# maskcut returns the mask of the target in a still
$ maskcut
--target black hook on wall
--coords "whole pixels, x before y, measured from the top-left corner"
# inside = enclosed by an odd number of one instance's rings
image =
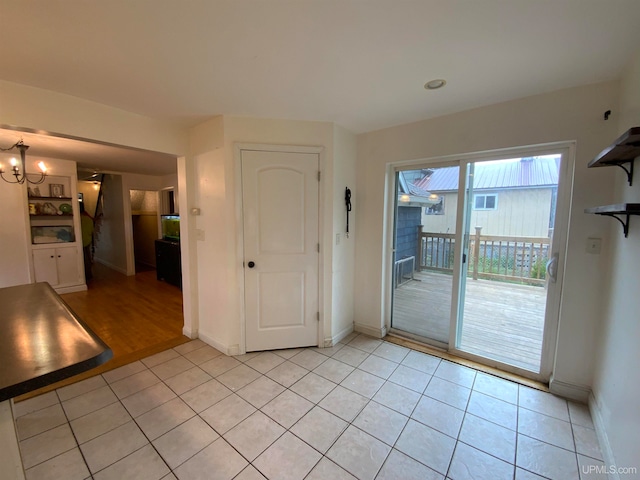
[[[345,200],[347,216],[346,219],[346,237],[349,238],[349,213],[352,209],[351,202],[351,190],[347,187],[346,186],[345,193]]]

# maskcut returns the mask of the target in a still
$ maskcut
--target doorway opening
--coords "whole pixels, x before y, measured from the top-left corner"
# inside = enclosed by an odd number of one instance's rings
[[[135,264],[135,270],[136,274],[142,272],[156,269],[156,256],[154,242],[160,237],[159,216],[159,197],[158,192],[154,191],[138,190],[130,190],[131,214],[133,245]]]

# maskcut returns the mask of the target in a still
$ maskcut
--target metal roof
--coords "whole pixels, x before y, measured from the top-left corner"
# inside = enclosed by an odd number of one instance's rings
[[[557,185],[560,156],[545,156],[510,160],[479,162],[475,164],[474,181],[474,189],[530,188]],[[416,182],[416,186],[427,191],[445,191],[458,189],[458,178],[459,166],[434,169],[432,174]]]
[[[431,193],[417,186],[416,184],[408,182],[405,177],[404,172],[399,172],[399,187],[400,193],[411,194],[409,195],[420,197],[428,197]]]

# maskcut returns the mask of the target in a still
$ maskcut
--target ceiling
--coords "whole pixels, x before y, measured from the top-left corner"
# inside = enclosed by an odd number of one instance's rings
[[[219,114],[334,122],[358,133],[434,117],[522,97],[618,78],[623,67],[640,44],[640,0],[195,0],[111,0],[107,2],[89,2],[85,0],[0,0],[0,79],[72,95],[142,115],[188,125]],[[427,92],[422,85],[434,78],[447,79],[445,88]],[[82,156],[82,147],[64,140],[65,146]],[[105,153],[106,146],[92,145],[90,155]]]

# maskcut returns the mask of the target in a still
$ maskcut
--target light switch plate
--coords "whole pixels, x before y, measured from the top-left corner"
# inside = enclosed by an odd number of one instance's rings
[[[587,239],[586,248],[586,252],[592,254],[600,254],[601,250],[601,239],[599,238],[595,238],[591,237]]]

